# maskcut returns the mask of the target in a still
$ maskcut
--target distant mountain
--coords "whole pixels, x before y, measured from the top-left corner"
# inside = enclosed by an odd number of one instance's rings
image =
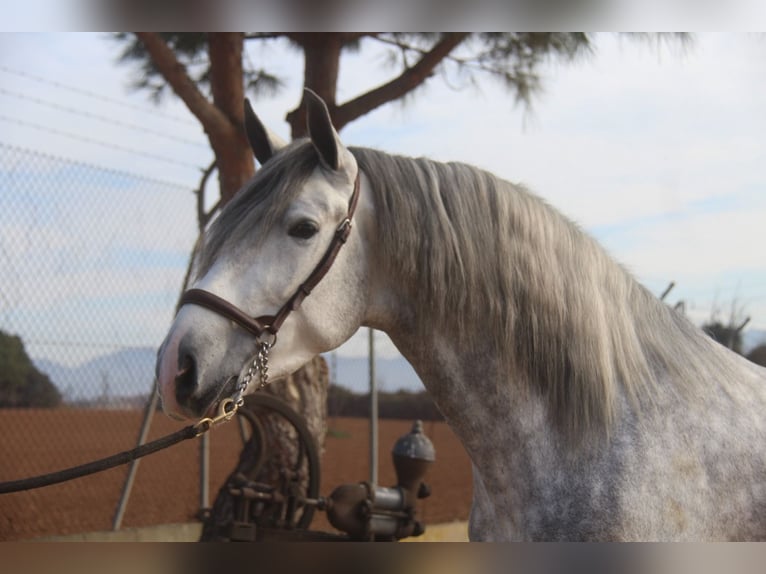
[[[43,359],[34,361],[36,367],[48,375],[67,401],[90,400],[101,397],[145,395],[152,391],[154,379],[154,368],[156,357],[156,349],[148,347],[129,348],[98,357],[76,367],[68,367],[55,362]]]
[[[119,397],[149,394],[153,387],[156,353],[156,349],[148,347],[126,349],[98,357],[76,367],[69,367],[44,359],[34,361],[36,367],[48,375],[67,401],[90,400],[102,397]],[[380,391],[395,391],[401,389],[416,391],[423,390],[422,385],[414,371],[404,358],[376,358],[376,376]],[[367,357],[349,357],[337,356],[337,373],[333,378],[336,383],[355,392],[367,392],[369,382]],[[328,354],[324,356],[332,369],[332,357]]]
[[[153,389],[156,349],[148,347],[126,349],[96,358],[76,367],[68,367],[49,360],[34,360],[35,367],[48,375],[67,401],[90,400],[102,397],[122,397],[148,394]],[[377,357],[376,362],[376,375],[379,390],[391,392],[401,389],[418,392],[423,389],[422,383],[410,365],[403,357],[389,358]],[[369,366],[367,357],[346,357],[337,355],[337,371],[331,378],[335,383],[358,393],[367,393],[369,382]],[[751,329],[743,332],[743,351],[747,353],[760,344],[766,343],[766,330]],[[329,353],[324,356],[332,370],[333,355]]]

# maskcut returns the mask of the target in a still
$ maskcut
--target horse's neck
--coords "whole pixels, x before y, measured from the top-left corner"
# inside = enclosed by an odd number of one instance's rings
[[[499,445],[510,452],[517,450],[514,445],[532,433],[544,430],[547,423],[544,403],[536,393],[521,391],[524,385],[510,379],[500,363],[489,353],[485,354],[471,349],[466,345],[444,333],[435,332],[428,336],[414,335],[411,331],[406,334],[400,333],[392,334],[392,340],[415,369],[433,399],[476,463],[486,450],[496,459]]]
[[[533,393],[519,392],[519,386],[502,374],[502,368],[491,355],[467,351],[465,346],[437,332],[427,337],[400,332],[391,334],[393,341],[415,369],[452,430],[462,443],[474,465],[475,501],[482,505],[477,493],[484,492],[493,501],[485,505],[485,512],[504,512],[503,523],[507,523],[509,516],[523,508],[522,502],[532,496],[527,490],[539,483],[539,472],[557,472],[554,464],[548,465],[545,461],[552,461],[552,443],[543,401]]]

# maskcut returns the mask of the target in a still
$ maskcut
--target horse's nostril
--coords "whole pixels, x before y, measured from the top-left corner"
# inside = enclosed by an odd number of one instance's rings
[[[196,362],[193,356],[184,353],[179,360],[179,371],[175,378],[175,392],[177,402],[181,405],[187,405],[197,388],[197,373]]]

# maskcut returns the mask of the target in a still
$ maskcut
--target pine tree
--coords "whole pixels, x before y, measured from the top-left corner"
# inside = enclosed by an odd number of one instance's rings
[[[26,352],[21,338],[4,332],[0,330],[0,407],[55,407],[61,403],[61,394],[46,375],[38,370],[33,364]]]

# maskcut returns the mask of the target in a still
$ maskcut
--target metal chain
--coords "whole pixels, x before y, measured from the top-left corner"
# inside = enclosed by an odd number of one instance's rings
[[[268,363],[269,353],[273,343],[264,341],[259,341],[256,355],[246,374],[239,382],[232,398],[234,405],[238,408],[244,405],[244,394],[257,371],[259,378],[258,389],[262,389],[269,384],[268,369]]]
[[[259,373],[259,384],[258,389],[262,389],[269,384],[268,366],[269,354],[272,344],[267,342],[259,342],[259,348],[254,362],[257,366]]]

